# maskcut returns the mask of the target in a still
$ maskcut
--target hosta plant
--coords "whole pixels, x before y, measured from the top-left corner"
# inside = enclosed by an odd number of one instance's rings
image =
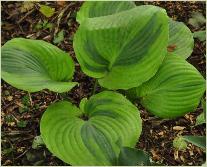
[[[193,50],[194,43],[192,34],[188,28],[182,23],[173,20],[168,17],[166,11],[162,8],[150,5],[137,6],[132,2],[117,2],[107,1],[105,2],[85,2],[77,14],[77,20],[80,25],[74,37],[73,45],[76,56],[83,72],[89,76],[95,78],[101,86],[105,89],[115,90],[120,89],[124,90],[128,98],[133,99],[139,99],[139,101],[148,111],[157,116],[164,118],[174,118],[195,110],[205,90],[205,80],[197,70],[185,60],[189,57]],[[49,106],[41,119],[40,128],[41,136],[48,149],[56,156],[65,162],[72,165],[150,165],[148,156],[140,150],[133,149],[138,141],[142,128],[139,110],[125,97],[119,93],[111,91],[105,91],[92,96],[88,99],[82,99],[78,108],[69,101],[63,101],[57,102]],[[65,52],[50,44],[40,40],[36,40],[18,38],[8,41],[2,48],[2,78],[14,87],[30,92],[35,92],[44,89],[48,89],[59,93],[66,92],[73,88],[77,83],[72,81],[74,70],[74,65],[70,56]]]
[[[141,132],[141,120],[138,109],[122,95],[118,93],[108,91],[104,91],[91,97],[88,101],[84,99],[80,102],[80,109],[66,101],[58,102],[50,106],[44,114],[41,120],[40,129],[42,137],[48,148],[53,154],[65,162],[72,165],[117,165],[117,159],[120,149],[118,142],[121,142],[121,145],[129,147],[134,147]]]

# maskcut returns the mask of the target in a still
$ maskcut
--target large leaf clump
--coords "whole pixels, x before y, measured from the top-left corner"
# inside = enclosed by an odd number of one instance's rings
[[[197,70],[197,69],[190,64],[182,58],[173,54],[169,54],[165,59],[163,63],[158,71],[155,76],[145,83],[138,87],[132,89],[128,92],[132,97],[136,97],[140,99],[142,105],[149,111],[155,115],[164,118],[174,118],[180,116],[182,116],[187,113],[195,110],[198,105],[203,94],[205,90],[205,81],[203,77]]]
[[[39,91],[43,89],[48,89],[55,92],[65,92],[69,90],[74,87],[77,83],[71,81],[74,71],[74,64],[72,58],[66,53],[55,46],[44,41],[40,40],[36,40],[20,38],[15,38],[5,43],[2,49],[1,57],[2,73],[2,78],[7,82],[16,88],[24,90],[30,92],[34,92]]]
[[[72,165],[116,165],[118,160],[118,155],[119,155],[121,146],[134,147],[141,133],[141,120],[138,109],[123,96],[118,93],[107,91],[105,91],[91,97],[88,101],[82,100],[80,104],[80,109],[66,101],[58,102],[50,106],[43,115],[40,127],[41,135],[49,150],[56,156],[65,162]]]
[[[75,35],[73,44],[76,56],[83,72],[90,76],[98,79],[100,85],[109,89],[127,89],[141,85],[144,82],[148,80],[155,74],[162,62],[167,52],[168,36],[168,17],[165,10],[156,6],[146,5],[136,7],[132,2],[85,2],[81,8],[77,15],[77,20],[81,23]]]

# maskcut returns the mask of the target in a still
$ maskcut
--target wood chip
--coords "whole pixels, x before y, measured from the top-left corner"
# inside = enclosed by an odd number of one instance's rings
[[[152,149],[150,152],[151,152],[154,160],[160,160],[160,157],[155,150]]]
[[[162,131],[158,133],[158,135],[163,136],[164,134],[164,132]]]
[[[24,108],[25,106],[21,103],[17,101],[14,103],[20,107]]]
[[[180,158],[184,163],[185,161],[185,159],[181,154]]]
[[[179,158],[178,154],[178,150],[175,150],[174,153],[174,159],[177,160]]]
[[[189,150],[190,156],[194,155],[193,151],[191,150]]]
[[[13,96],[8,96],[7,99],[8,101],[12,101],[13,100]]]
[[[174,126],[173,129],[174,130],[180,131],[181,130],[185,129],[185,127],[181,126]]]
[[[57,1],[57,4],[61,6],[64,6],[65,5],[65,1],[59,1],[61,0]]]

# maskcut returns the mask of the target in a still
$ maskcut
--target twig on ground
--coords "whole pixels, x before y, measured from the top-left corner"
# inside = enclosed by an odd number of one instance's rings
[[[33,102],[31,96],[31,95],[28,91],[28,94],[30,102],[31,107],[33,107]]]
[[[20,158],[27,153],[30,149],[30,147],[21,154],[17,157],[14,159],[16,160]]]
[[[24,15],[17,23],[18,24],[19,24],[28,16],[33,12],[36,10],[34,9],[31,10]]]

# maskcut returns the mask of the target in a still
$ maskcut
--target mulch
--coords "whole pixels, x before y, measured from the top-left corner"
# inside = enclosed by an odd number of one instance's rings
[[[43,113],[50,104],[63,99],[67,99],[78,106],[81,99],[85,97],[90,97],[93,90],[95,80],[87,76],[81,71],[73,50],[72,43],[73,35],[77,29],[78,25],[75,19],[76,13],[83,2],[66,2],[63,4],[58,4],[55,2],[37,2],[48,5],[55,8],[56,12],[50,19],[44,17],[38,10],[38,5],[35,5],[31,11],[21,12],[22,2],[1,2],[2,17],[2,26],[1,43],[2,45],[9,40],[16,37],[27,37],[35,39],[41,39],[53,43],[53,38],[60,30],[64,30],[65,36],[64,40],[57,46],[70,54],[74,60],[76,70],[73,81],[79,82],[79,86],[77,86],[67,93],[59,94],[46,90],[34,93],[29,96],[27,92],[19,90],[2,81],[1,88],[2,95],[1,102],[2,113],[1,111],[1,130],[2,139],[1,143],[2,153],[1,159],[2,165],[42,165],[61,166],[66,164],[54,156],[44,147],[37,149],[31,148],[34,137],[40,135],[39,126],[40,120]],[[198,147],[188,143],[186,151],[178,151],[172,147],[172,140],[179,135],[206,135],[206,130],[205,125],[194,126],[196,118],[203,110],[200,105],[196,111],[174,120],[164,120],[154,117],[148,113],[145,109],[138,105],[143,122],[143,128],[141,137],[137,143],[137,147],[148,152],[154,161],[159,162],[165,165],[201,165],[205,162],[206,153]],[[197,30],[187,23],[191,15],[192,11],[199,11],[205,16],[206,8],[205,3],[201,2],[142,2],[145,4],[153,4],[165,8],[169,16],[176,20],[186,23],[193,33]],[[192,64],[205,76],[206,66],[206,61],[204,55],[206,54],[205,50],[206,46],[198,40],[195,40],[195,45],[193,53],[187,60]],[[36,30],[35,25],[39,22],[45,20],[56,25],[51,31],[48,29],[42,29]],[[57,24],[59,13],[66,8],[60,21],[59,27]],[[26,121],[26,126],[22,127],[17,123]],[[101,92],[100,87],[97,87],[96,92]],[[28,99],[30,96],[32,100],[32,104]]]

